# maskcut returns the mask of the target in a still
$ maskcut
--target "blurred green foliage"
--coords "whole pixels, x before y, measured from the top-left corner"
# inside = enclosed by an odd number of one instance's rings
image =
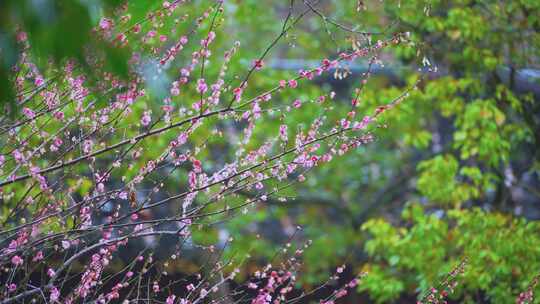
[[[370,262],[363,266],[372,273],[358,289],[368,291],[378,303],[387,302],[413,290],[419,292],[433,286],[464,257],[471,258],[454,299],[467,303],[510,303],[540,270],[539,224],[513,215],[513,208],[520,203],[508,198],[508,193],[519,181],[512,185],[505,184],[509,178],[504,170],[517,166],[519,174],[538,174],[538,142],[534,135],[538,130],[538,122],[527,117],[531,113],[538,113],[538,105],[531,94],[515,94],[515,84],[501,81],[498,72],[503,67],[524,68],[537,67],[539,51],[540,3],[536,1],[513,1],[504,3],[485,1],[428,1],[405,1],[399,7],[390,2],[386,7],[391,16],[398,19],[403,30],[408,30],[430,59],[446,77],[430,80],[406,102],[414,104],[412,111],[395,111],[396,118],[388,118],[390,126],[399,137],[425,129],[430,134],[438,133],[438,142],[430,142],[430,146],[438,145],[435,153],[424,150],[416,168],[416,196],[413,192],[399,202],[407,204],[400,220],[388,215],[367,221],[362,227],[370,236],[364,247],[370,257]],[[405,61],[415,55],[405,50],[398,53]],[[415,121],[401,123],[404,115],[410,115]],[[530,194],[538,202],[538,197],[533,190]],[[413,132],[406,127],[414,124]],[[403,162],[411,162],[410,158],[403,158]],[[424,15],[418,12],[425,6]],[[421,205],[415,199],[422,199]],[[427,116],[420,113],[432,113]]]
[[[89,1],[67,0],[58,1],[48,0],[33,1],[29,0],[8,0],[0,2],[0,108],[9,103],[14,115],[20,109],[15,103],[16,97],[13,85],[15,73],[12,69],[23,49],[23,43],[18,38],[18,34],[24,33],[31,45],[31,54],[39,68],[45,68],[51,60],[59,65],[69,60],[75,60],[89,77],[95,76],[87,61],[88,49],[99,50],[103,51],[106,66],[119,77],[127,77],[127,51],[114,47],[109,43],[97,39],[92,33],[92,29],[97,23],[103,12],[112,11],[121,4],[122,0],[101,0]],[[147,4],[140,7],[140,11],[147,12],[151,5]]]

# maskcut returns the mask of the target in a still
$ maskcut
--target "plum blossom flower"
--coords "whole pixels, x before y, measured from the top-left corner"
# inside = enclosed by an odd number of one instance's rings
[[[28,37],[26,32],[22,31],[20,31],[17,33],[17,37],[16,37],[18,42],[21,43],[27,41]]]
[[[258,102],[255,102],[253,105],[253,111],[252,109],[254,117],[256,119],[260,118],[262,111]]]
[[[288,81],[288,83],[289,87],[294,88],[296,88],[298,84],[296,80],[294,79],[292,79]]]
[[[345,289],[342,289],[338,291],[335,296],[337,298],[341,298],[347,295],[348,293],[349,292]]]
[[[33,119],[35,116],[35,112],[28,108],[29,107],[24,107],[22,111],[23,114],[29,119]]]
[[[173,304],[176,297],[175,295],[171,295],[169,296],[168,296],[166,300],[166,304]]]
[[[119,193],[119,198],[125,200],[128,198],[128,193],[125,191],[123,191]]]
[[[107,18],[102,18],[99,23],[100,28],[103,30],[110,30],[112,28],[113,24],[112,20]]]
[[[53,142],[53,143],[56,148],[60,147],[63,143],[62,139],[58,137],[56,137]]]
[[[235,95],[235,100],[238,101],[240,100],[243,92],[243,89],[240,87],[238,87],[233,90],[234,97]]]
[[[54,117],[59,120],[63,120],[64,116],[64,113],[60,111],[54,113]]]
[[[24,261],[23,260],[20,256],[16,255],[12,257],[11,261],[14,266],[18,266],[22,265]]]
[[[288,129],[287,125],[281,125],[279,131],[280,137],[283,141],[287,141],[288,137],[287,136],[287,129]]]
[[[177,141],[177,145],[182,145],[186,143],[188,138],[188,134],[185,132],[183,132],[178,136]]]
[[[54,277],[56,273],[52,268],[49,268],[47,271],[47,275],[50,277]]]
[[[60,292],[59,291],[56,287],[52,287],[54,288],[51,288],[50,299],[51,302],[57,302],[60,296]]]
[[[207,91],[208,87],[204,79],[198,79],[197,84],[197,92],[201,94],[203,94]]]
[[[141,119],[141,124],[146,127],[147,126],[149,125],[151,121],[151,117],[148,111],[145,111],[143,114],[143,115]]]
[[[43,85],[45,81],[44,80],[41,76],[37,76],[34,81],[34,84],[39,87],[40,86],[42,86]]]
[[[264,64],[264,61],[260,59],[256,59],[258,60],[254,60],[253,65],[255,69],[255,70],[259,70],[263,68]]]
[[[208,292],[207,290],[203,288],[202,290],[201,288],[200,294],[200,298],[205,298],[207,296]]]
[[[8,287],[8,291],[10,292],[14,292],[17,288],[17,285],[13,283],[11,283]]]
[[[171,95],[176,96],[178,96],[180,94],[179,83],[178,81],[174,81],[172,84],[172,88],[170,90]]]
[[[369,116],[364,116],[364,118],[359,122],[355,122],[353,125],[353,129],[356,130],[361,130],[366,128],[367,126],[371,121],[371,117]]]
[[[43,253],[42,251],[38,251],[37,253],[32,260],[33,262],[37,262],[43,259]]]
[[[83,152],[86,154],[90,153],[92,149],[93,143],[91,140],[85,140],[83,143]]]

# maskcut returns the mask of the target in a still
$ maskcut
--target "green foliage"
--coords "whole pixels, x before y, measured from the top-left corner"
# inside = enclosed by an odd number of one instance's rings
[[[417,182],[417,187],[421,193],[433,201],[440,201],[444,203],[449,203],[466,200],[466,197],[462,197],[456,190],[458,186],[455,179],[457,174],[459,165],[456,159],[450,155],[443,156],[439,155],[433,159],[419,163],[418,168],[421,172],[420,176]]]
[[[511,83],[502,81],[497,75],[506,64],[525,68],[538,54],[540,35],[534,29],[540,25],[540,4],[534,1],[514,1],[505,4],[486,1],[418,1],[385,1],[384,10],[391,18],[399,20],[400,29],[411,33],[412,44],[398,47],[394,53],[406,63],[425,56],[440,69],[436,77],[421,84],[396,110],[385,114],[381,121],[388,124],[388,132],[380,131],[378,147],[374,151],[379,154],[378,171],[390,173],[378,177],[359,170],[372,187],[354,184],[355,190],[347,197],[359,205],[369,203],[370,192],[384,187],[392,174],[403,175],[397,167],[415,164],[416,172],[405,181],[414,181],[413,194],[405,190],[394,203],[383,198],[377,204],[387,219],[373,219],[361,226],[371,237],[364,247],[371,260],[363,267],[370,272],[359,287],[378,302],[391,302],[405,294],[419,293],[434,285],[465,256],[471,259],[464,278],[464,284],[453,297],[472,303],[486,300],[496,303],[513,303],[513,297],[523,290],[538,271],[538,224],[512,215],[508,209],[499,211],[501,197],[489,195],[507,190],[501,170],[515,162],[525,165],[523,172],[537,173],[530,155],[525,155],[519,150],[530,144],[535,151],[538,147],[532,135],[538,127],[526,112],[539,109],[530,103],[531,97],[514,91]],[[365,109],[399,92],[393,87],[383,89],[369,87],[362,94],[361,109]],[[349,160],[357,167],[373,166],[374,159],[366,155],[359,155]],[[395,211],[407,200],[423,202],[408,205],[403,211],[401,221],[394,218]],[[354,179],[356,174],[340,173],[340,180]],[[486,210],[464,208],[477,204],[490,207]],[[391,155],[385,154],[385,149],[396,149],[396,141],[400,150]],[[346,208],[356,215],[363,208],[350,206]],[[335,176],[339,169],[333,168],[326,171],[327,176]],[[419,46],[424,53],[416,52],[410,45]]]
[[[492,100],[474,100],[466,106],[463,114],[456,119],[457,130],[454,134],[454,147],[460,149],[462,159],[467,159],[474,156],[478,156],[480,160],[484,160],[488,164],[495,167],[501,162],[506,162],[508,159],[508,155],[510,148],[510,142],[502,135],[506,133],[503,126],[505,121],[505,114],[497,108]]]
[[[400,274],[396,273],[389,273],[383,270],[383,268],[379,266],[373,266],[366,269],[369,274],[363,279],[357,290],[361,291],[368,292],[373,299],[375,299],[375,303],[388,303],[397,300],[401,293],[405,291],[405,287],[402,281],[396,278]]]
[[[460,261],[455,258],[463,255],[469,259],[463,278],[458,279],[460,286],[453,298],[463,298],[468,304],[479,300],[473,296],[480,290],[493,303],[510,303],[519,292],[524,290],[540,266],[540,225],[499,213],[489,213],[477,208],[469,210],[465,209],[453,209],[441,217],[441,213],[429,214],[417,203],[412,203],[402,212],[402,219],[407,222],[409,228],[398,228],[382,219],[370,220],[361,227],[373,237],[365,245],[366,252],[376,261],[387,266],[368,266],[373,270],[380,289],[376,291],[376,286],[358,288],[370,290],[370,295],[379,302],[384,302],[404,290],[396,288],[384,291],[386,284],[397,286],[396,280],[406,286],[405,290],[425,290],[434,285]]]
[[[417,189],[432,202],[437,202],[445,204],[456,205],[472,199],[478,198],[482,193],[493,187],[492,182],[494,178],[489,174],[483,174],[481,170],[477,167],[472,167],[464,166],[460,169],[458,161],[451,155],[438,155],[432,159],[423,161],[418,164],[419,176],[417,183]]]
[[[119,77],[127,77],[128,72],[127,59],[127,51],[113,47],[110,43],[96,39],[91,30],[98,22],[96,13],[98,9],[113,10],[122,1],[114,0],[106,0],[90,2],[84,2],[75,0],[51,1],[34,1],[24,0],[18,1],[8,0],[0,3],[0,107],[9,103],[14,115],[19,110],[15,103],[16,98],[14,88],[12,66],[16,63],[23,44],[17,41],[17,33],[26,33],[33,57],[39,68],[47,68],[51,59],[59,65],[67,60],[76,60],[81,67],[88,76],[95,76],[85,57],[88,53],[86,49],[102,50],[105,66]]]

